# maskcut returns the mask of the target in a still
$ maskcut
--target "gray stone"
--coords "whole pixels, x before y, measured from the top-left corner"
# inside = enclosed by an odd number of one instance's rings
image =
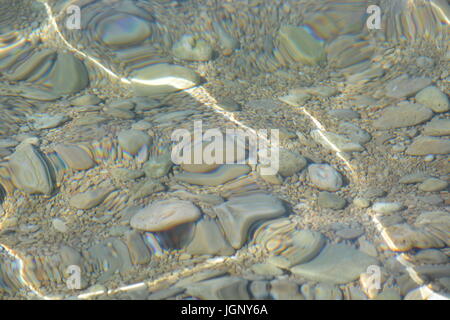
[[[336,110],[332,110],[328,111],[329,116],[330,116],[339,120],[348,120],[359,119],[360,117],[359,113],[350,109],[334,109]]]
[[[332,284],[346,284],[359,278],[362,273],[366,272],[368,267],[371,265],[378,265],[378,261],[374,258],[367,255],[357,250],[342,244],[335,245],[329,245],[323,249],[321,253],[313,260],[307,263],[298,265],[290,269],[295,274],[306,278],[310,280]]]
[[[190,254],[196,255],[200,254],[201,255],[207,254],[208,255],[232,255],[235,251],[225,239],[223,233],[218,226],[215,221],[209,218],[205,217],[197,222],[195,227],[194,236],[190,243],[186,248],[186,252]]]
[[[241,248],[248,238],[248,232],[250,228],[255,222],[263,220],[273,219],[282,215],[286,211],[281,202],[281,201],[269,195],[263,194],[252,194],[252,195],[229,198],[230,200],[213,208],[216,213],[223,230],[227,239],[233,248],[237,249]]]
[[[241,105],[231,98],[221,98],[223,99],[218,99],[217,104],[220,108],[224,110],[229,112],[233,112],[240,111],[241,109]]]
[[[399,203],[393,202],[377,202],[373,204],[372,208],[375,212],[380,213],[388,214],[392,213],[397,212],[403,209],[403,205]]]
[[[422,182],[426,180],[429,176],[429,175],[423,172],[413,172],[415,173],[408,174],[402,177],[399,181],[400,184],[413,184]]]
[[[279,172],[282,176],[287,177],[294,175],[297,172],[303,169],[307,164],[307,160],[297,152],[293,152],[285,149],[280,149],[279,156]]]
[[[319,207],[323,208],[339,210],[344,208],[346,204],[346,200],[337,195],[336,194],[324,191],[319,193],[318,202]]]
[[[421,136],[416,138],[406,151],[406,154],[411,155],[420,156],[418,155],[439,154],[446,154],[450,153],[450,139],[443,139],[432,137]]]
[[[347,137],[353,142],[358,143],[362,145],[368,143],[371,139],[371,135],[366,131],[360,128],[356,125],[352,123],[346,122],[344,122],[339,125],[339,132]]]
[[[75,98],[71,100],[70,101],[73,106],[93,106],[99,104],[101,101],[102,100],[95,95],[91,94],[86,94],[88,95],[83,95]]]
[[[97,206],[102,203],[107,196],[113,191],[113,188],[98,188],[96,189],[87,191],[73,196],[69,201],[70,206],[79,209],[85,210],[93,208]]]
[[[450,119],[434,119],[428,123],[424,126],[423,135],[430,136],[446,136],[450,135]]]
[[[135,170],[124,168],[114,168],[112,169],[111,170],[111,174],[114,179],[120,182],[123,182],[132,181],[141,177],[145,174],[143,170]]]
[[[150,262],[151,255],[149,249],[144,242],[140,233],[135,231],[132,231],[126,234],[126,244],[129,250],[131,261],[134,264],[145,264]]]
[[[323,42],[313,37],[304,27],[286,26],[282,26],[279,31],[278,38],[280,45],[279,49],[283,56],[289,57],[296,62],[299,62],[311,65],[317,64],[325,59],[326,55]]]
[[[60,144],[55,146],[54,150],[63,161],[69,167],[75,170],[84,170],[94,167],[95,163],[87,151],[86,151],[80,147],[73,145],[68,145]]]
[[[70,118],[64,115],[58,115],[40,114],[36,114],[32,116],[31,115],[30,120],[34,121],[33,125],[34,129],[38,130],[55,128],[61,125],[70,120]]]
[[[119,144],[122,148],[128,152],[133,155],[137,154],[140,149],[144,144],[149,145],[151,142],[151,138],[147,133],[137,130],[124,130],[118,133],[118,140]]]
[[[418,189],[422,191],[429,192],[435,192],[445,190],[448,186],[448,182],[435,178],[428,178],[418,185]]]
[[[450,110],[448,97],[440,90],[434,86],[430,86],[418,92],[415,98],[417,102],[426,106],[433,110],[434,112],[441,113]]]
[[[348,228],[344,228],[337,231],[336,230],[336,235],[343,239],[347,240],[351,240],[357,238],[363,234],[365,230],[361,229]]]
[[[341,174],[329,165],[325,164],[311,164],[308,168],[308,173],[311,181],[318,189],[326,191],[338,191],[342,187],[343,183]]]
[[[30,194],[40,193],[43,194],[50,194],[53,190],[54,186],[47,163],[44,156],[33,146],[29,144],[22,144],[17,147],[15,152],[12,154],[8,164],[11,172],[12,181],[16,187]]]
[[[172,167],[173,164],[171,160],[171,154],[169,153],[165,153],[160,155],[152,157],[144,164],[143,168],[146,176],[150,178],[159,178],[165,176],[169,172]]]
[[[78,59],[73,55],[68,53],[58,53],[58,56],[54,66],[49,76],[50,80],[53,85],[52,91],[56,94],[61,95],[69,94],[77,92],[85,88],[89,84],[88,72],[83,62]]]
[[[155,193],[160,192],[165,190],[165,186],[160,183],[151,179],[147,179],[133,186],[131,190],[132,195],[131,196],[131,200],[136,200],[141,199]]]
[[[385,93],[387,97],[392,98],[398,99],[411,96],[431,84],[431,79],[423,77],[409,78],[408,75],[403,75],[399,77],[392,80],[387,83],[385,89]]]
[[[186,287],[186,293],[192,296],[200,298],[206,300],[249,300],[250,298],[247,288],[248,284],[247,280],[238,277],[232,276],[223,277],[207,280],[195,283]]]
[[[388,107],[383,110],[381,115],[378,119],[373,122],[373,126],[377,129],[382,129],[382,130],[405,127],[417,125],[422,123],[432,118],[433,114],[432,110],[419,104],[405,103],[398,106],[394,106]]]

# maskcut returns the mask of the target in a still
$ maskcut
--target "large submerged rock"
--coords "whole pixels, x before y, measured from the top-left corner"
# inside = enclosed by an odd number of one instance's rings
[[[16,187],[30,194],[50,194],[53,190],[54,185],[51,176],[49,168],[43,154],[38,151],[32,144],[23,144],[18,146],[15,152],[10,156],[9,165],[13,182]]]

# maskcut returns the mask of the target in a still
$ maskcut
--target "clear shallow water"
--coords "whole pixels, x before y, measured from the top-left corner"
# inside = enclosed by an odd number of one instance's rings
[[[445,1],[235,1],[115,1],[106,5],[103,1],[2,1],[0,63],[0,140],[1,262],[0,291],[3,298],[29,299],[36,298],[183,299],[349,299],[368,298],[391,299],[433,299],[447,296],[449,284],[448,244],[449,240],[448,183],[449,165],[448,60],[449,4]],[[187,138],[200,127],[211,135],[225,134],[227,129],[241,129],[251,140],[238,164],[226,164],[220,156],[214,164],[205,162],[211,150],[194,136],[195,153],[203,156],[198,163],[177,164],[172,153],[177,146],[176,131]],[[250,160],[256,142],[257,151],[273,147],[271,155]],[[234,149],[225,143],[225,156]],[[263,171],[275,165],[276,174]],[[216,145],[214,156],[222,149],[222,143]]]

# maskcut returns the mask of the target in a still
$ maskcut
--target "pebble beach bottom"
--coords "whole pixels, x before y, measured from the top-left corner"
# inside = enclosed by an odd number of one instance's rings
[[[450,105],[450,6],[447,0],[342,0],[226,0],[0,0],[0,299],[108,299],[361,300],[421,300],[448,299],[450,291]]]

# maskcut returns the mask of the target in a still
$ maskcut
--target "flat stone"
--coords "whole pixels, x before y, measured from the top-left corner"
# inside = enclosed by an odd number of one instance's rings
[[[339,210],[344,208],[346,204],[346,200],[335,194],[328,192],[324,191],[319,193],[318,202],[319,207],[323,208]]]
[[[294,60],[295,62],[299,62],[311,65],[315,65],[324,60],[325,60],[326,56],[323,42],[317,39],[309,33],[307,29],[302,27],[289,26],[287,25],[280,28],[278,36],[278,40],[280,43],[280,50],[283,55],[288,55],[290,59]]]
[[[360,114],[357,112],[353,110],[349,109],[336,109],[328,111],[328,115],[333,118],[340,120],[349,120],[358,119],[360,118]]]
[[[228,97],[226,98],[222,98],[217,100],[217,105],[222,109],[229,112],[233,112],[240,111],[241,109],[241,105],[233,99]]]
[[[381,116],[373,122],[373,126],[377,129],[383,130],[397,128],[412,126],[425,122],[432,118],[433,114],[432,110],[419,104],[406,103],[398,106],[393,106],[383,109]]]
[[[311,95],[302,90],[291,89],[287,95],[279,97],[278,99],[283,102],[291,106],[295,107],[299,107],[304,105],[311,97]]]
[[[217,169],[213,171],[206,173],[199,173],[183,172],[174,176],[176,180],[196,185],[217,186],[250,172],[251,168],[247,165],[243,164],[226,164],[221,166]]]
[[[75,57],[74,55],[67,53],[58,53],[58,56],[54,66],[49,76],[53,85],[52,91],[56,94],[61,95],[75,93],[85,88],[89,82],[88,72],[83,62]]]
[[[351,240],[357,238],[363,234],[365,230],[361,229],[348,228],[344,228],[337,231],[336,230],[336,235],[343,239],[347,240]]]
[[[247,288],[248,284],[248,280],[233,276],[227,276],[223,277],[207,280],[195,283],[186,287],[186,293],[192,296],[200,298],[204,300],[249,300],[250,298]]]
[[[417,93],[415,97],[416,101],[421,104],[431,109],[437,113],[441,113],[450,110],[449,104],[449,100],[446,94],[445,94],[435,86],[430,86]]]
[[[434,119],[428,123],[424,126],[423,135],[430,136],[446,136],[450,135],[450,119]]]
[[[411,184],[420,183],[426,180],[429,176],[429,175],[423,172],[413,172],[415,173],[408,174],[402,177],[399,181],[399,183],[404,184]]]
[[[135,130],[139,130],[146,131],[152,128],[152,124],[150,122],[143,120],[141,120],[133,124],[131,128]]]
[[[428,178],[418,185],[418,189],[422,191],[429,192],[435,192],[445,190],[448,186],[448,182],[435,178]]]
[[[200,210],[195,205],[188,201],[173,199],[165,200],[156,201],[144,208],[138,211],[131,219],[130,224],[132,227],[138,230],[149,231],[154,232],[168,230],[176,226],[186,223],[195,221],[200,218],[201,214]]]
[[[99,21],[101,22],[96,27],[96,31],[98,34],[99,40],[105,45],[109,47],[113,47],[130,46],[138,44],[152,35],[152,31],[149,23],[145,20],[137,16],[118,11],[120,12],[118,13],[110,15]]]
[[[113,188],[98,188],[96,189],[87,191],[76,195],[71,198],[69,202],[70,206],[78,209],[87,210],[95,207],[102,203],[105,198],[113,191]]]
[[[153,121],[158,123],[163,124],[171,123],[184,120],[196,113],[196,111],[192,109],[189,109],[185,110],[180,110],[171,112],[161,113],[160,113],[153,117]]]
[[[141,96],[149,96],[174,92],[190,88],[197,85],[201,82],[200,77],[191,69],[181,66],[164,63],[160,63],[144,67],[133,72],[130,79],[135,93]]]
[[[104,108],[104,112],[115,119],[120,119],[129,120],[134,119],[136,115],[135,114],[133,111],[116,108]]]
[[[302,156],[299,153],[284,149],[279,149],[279,169],[278,171],[282,176],[287,177],[291,176],[303,169],[307,164],[307,160]]]
[[[443,139],[432,137],[421,136],[416,138],[406,151],[406,154],[415,156],[433,154],[446,154],[450,153],[450,139]]]
[[[152,179],[148,179],[141,182],[133,186],[131,190],[131,200],[136,200],[141,199],[155,193],[160,192],[165,190],[165,186],[160,183],[159,182]]]
[[[326,86],[320,85],[322,86],[317,86],[305,88],[307,93],[308,93],[314,96],[318,96],[324,98],[328,98],[335,95],[339,93],[339,92],[336,88],[328,86]]]
[[[220,205],[213,207],[213,209],[216,213],[223,230],[228,241],[235,249],[241,248],[248,238],[248,232],[250,228],[255,222],[263,220],[273,219],[282,215],[286,211],[281,202],[281,201],[269,195],[263,194],[254,194],[246,196],[234,197]]]
[[[409,78],[408,75],[403,75],[399,77],[390,81],[386,84],[385,91],[385,95],[390,98],[400,99],[401,98],[408,97],[413,95],[422,89],[430,85],[432,80],[429,78],[423,77]]]
[[[54,150],[63,161],[71,168],[75,170],[86,170],[92,168],[95,164],[95,163],[89,154],[83,149],[77,146],[73,145],[68,145],[60,144],[55,146]]]
[[[346,245],[339,244],[335,245],[329,245],[323,249],[321,253],[314,259],[307,263],[298,265],[290,269],[295,274],[306,278],[310,280],[332,284],[346,284],[359,278],[362,273],[366,272],[368,267],[371,265],[378,265],[378,261],[374,258],[367,255]]]
[[[265,249],[269,251],[270,255],[267,262],[275,265],[280,268],[287,269],[298,264],[305,263],[316,257],[324,246],[326,241],[324,236],[318,232],[310,230],[293,230],[295,231],[281,234],[278,236],[270,237],[265,243],[261,243]],[[286,250],[280,250],[280,248],[276,247],[277,243],[276,240],[284,240],[290,244],[284,244]]]
[[[363,198],[358,197],[353,200],[353,203],[356,207],[361,208],[365,208],[369,207],[371,203],[370,200]]]
[[[225,239],[224,235],[215,221],[209,218],[205,217],[197,222],[195,227],[194,236],[190,243],[186,248],[186,252],[190,254],[197,255],[226,255],[228,256],[234,254],[234,250],[235,251]]]
[[[350,140],[354,143],[357,143],[362,145],[368,143],[371,139],[371,135],[366,131],[354,124],[349,122],[344,122],[339,125],[339,133],[343,134],[344,135]]]
[[[12,181],[16,187],[30,194],[40,193],[43,194],[51,194],[54,186],[47,163],[43,155],[33,146],[29,144],[22,144],[17,147],[15,152],[11,156],[8,165],[10,169]]]
[[[169,153],[165,153],[160,155],[152,157],[144,164],[143,168],[146,176],[150,178],[159,178],[164,176],[167,175],[171,168],[172,168],[173,164],[171,160],[171,154]]]
[[[135,231],[131,231],[126,234],[126,238],[125,242],[129,250],[131,261],[134,264],[146,264],[150,262],[151,255],[149,249],[144,242],[140,233]]]
[[[34,129],[38,130],[55,128],[61,125],[70,120],[70,118],[64,115],[58,115],[40,114],[36,114],[32,116],[31,115],[30,120],[34,121],[33,125]]]
[[[115,109],[126,110],[130,111],[134,109],[135,105],[135,103],[131,100],[116,100],[114,101],[113,101],[108,104],[108,108]]]
[[[118,133],[118,140],[119,144],[122,148],[128,152],[133,155],[137,154],[143,145],[149,145],[151,142],[151,138],[147,133],[137,130],[130,129],[132,130],[124,130]]]
[[[111,170],[111,174],[116,181],[123,182],[132,181],[144,176],[144,171],[142,170],[137,170],[139,169],[134,170],[125,168],[114,168],[112,169]]]
[[[95,95],[91,94],[86,94],[88,95],[83,95],[79,97],[77,97],[71,100],[70,101],[73,106],[93,106],[98,104],[102,101],[100,98]]]
[[[311,164],[308,168],[308,173],[311,181],[318,189],[326,191],[338,191],[342,187],[343,183],[341,174],[329,165],[325,164]]]
[[[393,202],[377,202],[373,204],[372,209],[373,210],[378,213],[390,214],[391,213],[397,212],[403,209],[403,205],[399,203]]]

